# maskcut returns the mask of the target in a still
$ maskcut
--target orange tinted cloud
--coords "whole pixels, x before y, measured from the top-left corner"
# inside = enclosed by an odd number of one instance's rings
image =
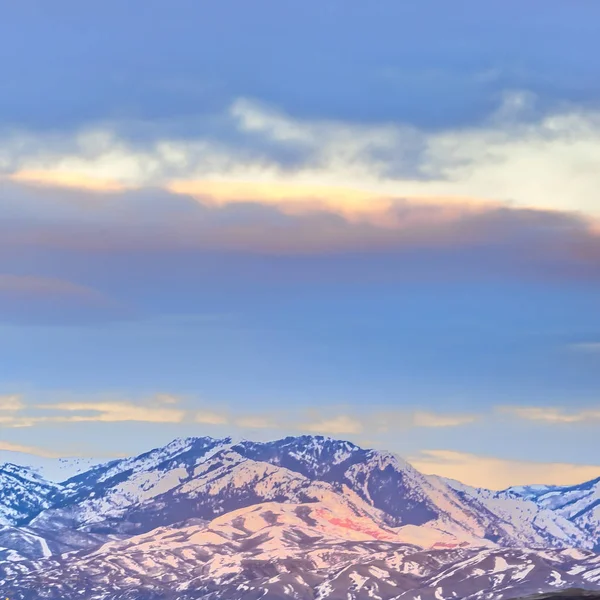
[[[382,228],[405,229],[414,226],[452,222],[460,219],[466,214],[477,214],[502,206],[501,203],[481,199],[462,197],[395,197],[382,195],[373,190],[349,187],[280,182],[224,181],[190,181],[178,180],[170,183],[166,188],[172,193],[189,195],[203,202],[211,202],[219,206],[235,203],[249,202],[277,207],[284,214],[297,215],[319,212],[330,212],[342,216],[350,222],[367,222]],[[409,207],[411,213],[394,214],[394,209]]]
[[[28,184],[43,186],[68,188],[107,193],[122,191],[127,188],[117,181],[90,176],[80,173],[55,170],[21,170],[9,176],[11,180]]]
[[[47,458],[61,458],[63,455],[47,449],[32,446],[17,444],[6,441],[0,441],[0,452],[9,452],[30,454]],[[6,458],[10,458],[10,456]]]
[[[449,450],[424,450],[415,455],[408,457],[409,462],[422,472],[452,478],[469,485],[498,490],[513,486],[538,484],[571,485],[597,477],[600,473],[600,466],[563,463],[548,463],[512,460]]]
[[[152,406],[138,405],[127,402],[67,402],[63,403],[43,405],[39,407],[49,410],[64,411],[74,413],[81,413],[70,417],[62,418],[68,422],[92,422],[96,421],[105,422],[139,421],[143,422],[174,423],[182,422],[186,412],[179,409],[160,406]]]
[[[210,204],[221,207],[231,204],[250,203],[274,207],[284,214],[292,216],[320,213],[336,214],[353,223],[368,223],[382,228],[401,229],[430,224],[454,222],[466,214],[475,214],[501,206],[501,203],[483,199],[454,196],[401,196],[402,185],[398,186],[398,196],[384,194],[376,189],[335,185],[328,185],[280,180],[261,181],[239,180],[189,180],[181,179],[164,183],[163,188],[170,193],[190,196],[205,204]],[[79,190],[88,192],[109,193],[123,192],[136,186],[127,186],[116,180],[95,177],[79,172],[70,172],[59,170],[21,170],[9,176],[10,180],[31,185]],[[394,208],[407,205],[411,206],[410,219],[408,213],[393,215]],[[415,210],[419,207],[429,207],[428,212]]]
[[[392,203],[390,199],[378,197],[371,192],[365,190],[334,186],[307,184],[299,184],[282,182],[218,181],[202,180],[192,181],[178,180],[168,184],[167,189],[171,192],[200,198],[204,201],[209,200],[220,206],[232,203],[250,202],[276,206],[288,214],[301,214],[326,210],[338,213],[351,220],[382,214],[389,210]]]

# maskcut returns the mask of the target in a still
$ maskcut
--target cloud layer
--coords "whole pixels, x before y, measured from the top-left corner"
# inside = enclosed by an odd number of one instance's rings
[[[541,423],[558,425],[563,424],[589,424],[600,421],[600,408],[590,408],[571,410],[559,407],[551,407],[513,406],[511,407],[500,407],[500,411],[511,415],[519,419]]]
[[[575,211],[600,216],[596,193],[600,180],[595,166],[600,158],[600,115],[594,111],[570,108],[533,118],[525,110],[529,96],[521,92],[507,94],[500,108],[489,119],[477,125],[431,132],[395,123],[367,125],[338,121],[298,119],[250,99],[237,99],[226,114],[215,117],[222,125],[219,135],[207,122],[205,135],[194,139],[171,137],[145,123],[145,142],[134,141],[127,123],[99,124],[74,133],[50,134],[17,131],[0,137],[0,172],[13,181],[35,185],[81,189],[99,193],[156,187],[218,203],[256,202],[280,207],[284,212],[299,213],[322,208],[350,219],[402,227],[403,219],[392,210],[397,202],[409,199],[445,207],[446,218],[453,218],[455,210],[485,211],[508,203],[514,207],[541,210]]]
[[[212,426],[234,426],[238,428],[284,430],[315,433],[336,436],[343,435],[380,434],[417,428],[438,429],[476,426],[482,422],[533,421],[543,425],[587,425],[600,419],[600,407],[590,406],[569,409],[560,407],[498,405],[478,412],[442,412],[415,407],[393,409],[371,405],[368,410],[345,406],[336,406],[272,409],[267,412],[234,410],[223,404],[203,405],[199,407],[197,399],[162,393],[136,401],[113,395],[98,399],[71,399],[39,403],[18,394],[0,395],[0,419],[6,427],[27,427],[44,423],[111,422],[133,421],[151,423],[176,423],[191,422]]]
[[[182,278],[191,278],[175,255],[193,256],[196,264],[216,253],[226,256],[220,276],[235,278],[252,257],[349,257],[348,265],[323,261],[308,268],[292,262],[260,270],[270,281],[343,278],[393,280],[488,278],[585,281],[600,282],[600,242],[595,191],[600,183],[595,158],[600,152],[600,119],[594,111],[568,109],[527,120],[522,117],[523,95],[508,95],[499,110],[480,125],[433,132],[398,124],[363,124],[293,117],[271,107],[242,98],[235,103],[197,138],[170,136],[152,124],[141,124],[144,135],[132,136],[130,123],[101,124],[73,133],[0,132],[0,213],[0,250],[0,318],[13,322],[92,321],[131,318],[137,314],[113,274],[129,261],[141,283],[162,277],[168,263],[177,262]]]
[[[269,413],[259,412],[253,413],[216,406],[197,408],[197,401],[191,403],[180,397],[169,394],[158,394],[144,400],[133,401],[116,397],[106,399],[86,400],[72,399],[55,402],[34,403],[18,395],[0,396],[0,417],[5,427],[30,427],[38,425],[91,422],[110,423],[133,421],[143,423],[169,423],[178,424],[189,422],[210,426],[226,426],[249,430],[260,429],[317,433],[328,435],[341,435],[398,431],[421,427],[430,428],[458,427],[475,423],[481,416],[466,414],[441,414],[419,410],[383,410],[375,408],[367,413],[349,413],[340,408],[275,410]]]
[[[501,490],[513,486],[540,484],[573,485],[598,477],[600,473],[600,465],[591,465],[510,460],[448,450],[425,450],[407,458],[416,468],[425,473],[448,477],[470,485],[497,490]]]

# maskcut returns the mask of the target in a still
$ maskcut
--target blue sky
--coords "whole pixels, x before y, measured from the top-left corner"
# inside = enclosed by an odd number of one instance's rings
[[[288,5],[273,1],[201,3],[181,0],[86,3],[59,1],[7,3],[0,27],[0,52],[12,58],[3,71],[0,123],[0,447],[48,454],[119,455],[143,450],[182,435],[230,435],[264,439],[307,432],[327,434],[399,452],[422,469],[494,487],[531,481],[568,482],[599,475],[597,430],[600,425],[600,97],[596,2],[581,2],[578,12],[565,2],[497,3],[306,2]]]

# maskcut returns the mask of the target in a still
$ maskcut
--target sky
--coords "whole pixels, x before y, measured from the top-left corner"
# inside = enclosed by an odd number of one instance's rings
[[[503,3],[309,0],[303,3],[175,0],[1,1],[0,52],[3,56],[0,117],[0,448],[53,456],[121,456],[144,451],[184,435],[265,439],[308,433],[327,435],[399,453],[421,470],[496,489],[528,483],[574,483],[600,476],[600,63],[597,35],[600,5],[590,0],[573,5],[553,0]]]

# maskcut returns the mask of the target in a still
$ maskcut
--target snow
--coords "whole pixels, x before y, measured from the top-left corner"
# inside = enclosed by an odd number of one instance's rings
[[[491,572],[492,573],[496,573],[503,572],[510,568],[510,566],[504,558],[500,556],[496,556],[494,559],[494,566]]]
[[[356,572],[350,572],[349,577],[358,592],[361,590],[365,583],[369,581],[369,578],[362,575]]]
[[[573,575],[577,575],[587,570],[587,567],[584,565],[577,565],[573,567],[568,571],[568,574]]]
[[[562,555],[568,557],[578,560],[582,560],[588,556],[588,553],[584,552],[577,548],[567,548],[561,552]]]
[[[552,571],[551,574],[551,578],[552,578],[549,584],[555,587],[558,587],[564,585],[564,581],[560,573],[556,571]]]
[[[51,557],[52,553],[48,545],[46,540],[42,537],[38,538],[42,551],[42,556],[46,558]]]
[[[512,581],[520,581],[525,580],[534,569],[536,565],[530,564],[520,567],[512,576]]]

